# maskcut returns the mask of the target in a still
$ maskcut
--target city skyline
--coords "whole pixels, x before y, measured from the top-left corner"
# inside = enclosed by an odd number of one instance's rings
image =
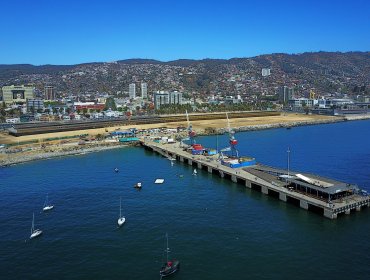
[[[206,58],[227,59],[235,57],[252,57],[264,54],[277,53],[297,53],[323,51],[333,52],[362,51],[370,51],[370,20],[368,16],[370,5],[367,1],[360,0],[352,1],[336,1],[335,4],[316,1],[306,1],[298,3],[294,1],[262,1],[218,1],[217,5],[210,1],[179,1],[175,2],[163,0],[152,2],[143,0],[138,3],[122,3],[114,0],[102,1],[53,1],[41,0],[31,3],[24,0],[3,3],[3,10],[8,12],[3,14],[0,20],[0,24],[5,27],[1,30],[2,50],[0,54],[0,64],[29,64],[40,65],[47,64],[66,65],[91,62],[106,62],[134,58],[146,58],[167,61],[179,59],[202,59]]]

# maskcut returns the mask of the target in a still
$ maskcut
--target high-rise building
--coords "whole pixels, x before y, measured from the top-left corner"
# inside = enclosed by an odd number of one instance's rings
[[[7,104],[12,104],[18,102],[20,102],[25,103],[27,99],[33,99],[35,96],[35,90],[34,86],[30,85],[26,85],[16,86],[12,85],[10,86],[6,86],[2,87],[3,97],[3,101]]]
[[[270,69],[271,68],[262,68],[262,76],[265,77],[270,75],[271,74]]]
[[[290,88],[286,86],[284,86],[279,88],[279,101],[282,103],[288,103],[289,100],[293,98],[294,90],[293,88]]]
[[[177,104],[181,105],[182,103],[182,93],[177,91],[173,91],[175,92],[170,92],[170,104]]]
[[[144,99],[148,98],[147,97],[147,83],[142,82],[141,85],[141,97]]]
[[[131,83],[130,85],[129,83],[129,97],[130,99],[134,99],[136,96],[136,87],[135,83]]]
[[[154,93],[154,101],[155,109],[160,109],[161,105],[173,104],[177,104],[181,105],[182,103],[182,93],[180,92],[175,91],[171,92],[166,91],[162,91]]]
[[[161,105],[169,104],[169,94],[170,93],[161,91],[162,92],[158,92],[154,93],[154,102],[155,108],[156,110],[160,109]]]
[[[54,87],[52,86],[45,86],[44,89],[44,98],[47,100],[55,100],[56,98],[54,90]]]

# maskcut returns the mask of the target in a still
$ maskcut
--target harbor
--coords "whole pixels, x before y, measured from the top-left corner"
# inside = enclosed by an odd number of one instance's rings
[[[145,149],[150,150],[170,159],[175,159],[180,162],[187,164],[199,170],[203,170],[221,177],[243,185],[254,190],[262,192],[263,194],[275,197],[282,201],[295,204],[301,208],[321,214],[325,217],[330,219],[334,219],[343,214],[349,215],[353,212],[360,211],[364,208],[370,206],[370,198],[367,192],[361,189],[355,184],[340,181],[316,175],[293,170],[289,170],[289,149],[288,152],[288,169],[277,168],[257,163],[253,157],[243,157],[239,156],[236,146],[238,143],[232,130],[228,127],[230,146],[219,151],[205,148],[194,142],[195,133],[188,119],[188,137],[176,143],[167,143],[167,141],[160,141],[145,137],[141,138],[141,144]],[[185,144],[183,140],[189,141],[189,144]]]
[[[160,269],[165,260],[162,256],[165,245],[164,233],[168,232],[171,255],[181,261],[181,268],[174,278],[179,279],[217,279],[239,278],[247,272],[250,279],[259,279],[268,261],[269,269],[264,272],[264,278],[273,279],[278,275],[288,279],[294,277],[293,270],[304,262],[315,261],[308,266],[302,266],[302,279],[324,278],[329,275],[336,279],[350,278],[354,275],[365,275],[357,279],[364,279],[369,275],[368,256],[369,209],[364,209],[360,212],[352,211],[350,215],[340,214],[337,220],[332,220],[303,209],[237,183],[233,183],[228,175],[223,178],[216,173],[176,160],[171,161],[166,157],[140,147],[127,147],[80,155],[41,160],[0,169],[2,175],[1,200],[4,210],[0,218],[5,230],[1,233],[3,254],[0,267],[5,279],[26,279],[31,274],[39,278],[47,275],[50,279],[62,274],[67,278],[80,279],[94,278],[105,279],[158,279]],[[251,155],[259,162],[272,166],[286,166],[286,146],[282,140],[288,137],[291,151],[290,173],[303,170],[348,182],[355,182],[369,191],[368,168],[368,139],[370,123],[360,121],[317,126],[236,133],[240,157]],[[309,135],[320,135],[322,143],[330,143],[336,130],[346,137],[334,151],[328,151],[326,144],[320,145],[320,149],[313,153]],[[217,137],[220,150],[228,145],[228,135],[208,136],[198,136],[194,139],[206,149],[217,146]],[[35,215],[35,228],[44,231],[40,237],[29,243],[30,230],[33,211]],[[122,214],[127,219],[122,228],[117,228],[121,196],[122,200]],[[54,208],[51,212],[44,212],[43,207],[47,193]],[[343,262],[348,263],[356,259],[356,266],[350,268],[336,265]],[[319,152],[326,154],[317,165],[312,165]],[[365,131],[366,135],[362,138],[351,137],[357,131]],[[178,139],[177,143],[169,144],[154,143],[159,146],[181,146]],[[164,178],[164,184],[155,184],[155,178]],[[146,270],[138,270],[134,264],[141,263]],[[356,166],[356,172],[347,172],[349,166]],[[139,182],[143,183],[140,191],[133,186]],[[302,152],[298,152],[298,145],[306,148]],[[109,258],[109,262],[101,262],[101,258]],[[191,159],[192,155],[187,151],[186,157]],[[81,263],[81,255],[88,260]],[[284,262],[286,269],[280,270]],[[47,262],[49,266],[39,266]],[[193,175],[195,168],[198,175]]]

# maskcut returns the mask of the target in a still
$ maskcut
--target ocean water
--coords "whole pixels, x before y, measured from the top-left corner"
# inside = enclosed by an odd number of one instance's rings
[[[368,279],[370,272],[370,209],[331,220],[262,194],[200,170],[197,176],[192,176],[192,167],[179,163],[172,165],[167,159],[138,147],[120,149],[22,164],[0,169],[0,279],[159,279],[159,270],[164,259],[163,253],[166,231],[169,235],[170,256],[180,260],[182,269],[170,279]],[[254,156],[259,162],[274,166],[287,167],[287,147],[291,150],[291,169],[323,175],[354,183],[370,191],[370,120],[341,123],[251,132],[237,133],[240,154]],[[213,137],[199,137],[197,141],[207,146],[216,147],[217,137],[220,148],[227,146],[227,136]],[[44,231],[42,237],[29,241],[29,237],[33,211],[36,226]],[[47,214],[41,211],[47,192],[56,208]],[[122,228],[117,228],[120,196],[122,199],[122,209],[127,221]],[[132,187],[137,182],[142,182],[143,188],[138,191]],[[163,185],[154,184],[155,178],[165,178]],[[119,172],[112,171],[117,167]]]

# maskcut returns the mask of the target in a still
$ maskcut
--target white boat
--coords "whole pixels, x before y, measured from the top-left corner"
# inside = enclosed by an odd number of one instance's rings
[[[139,182],[135,184],[134,187],[140,189],[142,188],[142,184],[143,183]]]
[[[54,207],[55,206],[50,204],[48,199],[48,195],[47,195],[43,208],[44,213],[46,211],[52,210]]]
[[[193,175],[196,176],[197,174],[197,170],[195,168],[193,171]]]
[[[156,179],[155,182],[155,184],[160,184],[164,183],[164,179]]]
[[[42,230],[38,229],[35,230],[34,227],[34,212],[33,214],[33,218],[32,222],[31,231],[30,239],[36,238],[37,237],[41,235],[42,234]]]
[[[121,197],[120,200],[120,214],[117,222],[119,227],[122,226],[125,222],[125,218],[126,217],[122,216],[121,209]]]

